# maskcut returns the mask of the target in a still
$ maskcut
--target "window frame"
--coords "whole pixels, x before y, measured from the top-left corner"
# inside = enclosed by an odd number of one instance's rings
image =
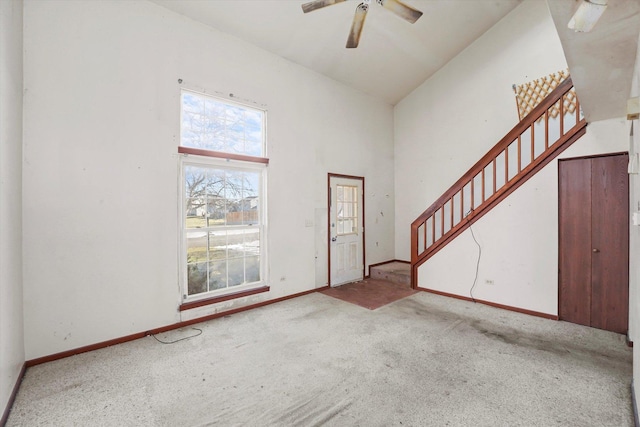
[[[214,96],[202,92],[181,88],[180,95],[180,119],[178,153],[180,153],[179,170],[179,218],[180,222],[179,237],[179,279],[181,299],[180,311],[186,310],[223,301],[269,291],[268,268],[267,207],[266,191],[267,187],[267,167],[270,160],[266,157],[259,157],[230,152],[223,152],[191,147],[182,145],[183,93],[187,92],[195,95],[213,99],[218,102],[242,108],[260,111],[262,115],[262,154],[266,156],[267,146],[267,111],[263,109]],[[187,251],[188,247],[187,238],[188,233],[199,229],[187,229],[186,224],[187,214],[186,210],[185,177],[186,166],[191,166],[236,171],[246,171],[252,173],[259,173],[259,188],[257,192],[259,200],[258,212],[259,216],[260,250],[259,258],[260,268],[260,281],[247,283],[192,295],[188,295],[188,272]],[[231,226],[225,225],[218,229],[242,229],[237,225]],[[210,227],[205,227],[206,232],[210,232]]]
[[[178,151],[182,153],[199,155],[252,162],[255,162],[268,164],[267,149],[267,110],[263,108],[259,108],[255,106],[218,96],[212,95],[204,91],[199,91],[186,88],[181,88],[179,97],[180,109],[180,119],[178,136]],[[186,92],[198,96],[211,99],[217,102],[245,109],[262,112],[262,156],[247,155],[233,152],[213,150],[182,145],[182,131],[183,115],[184,111],[182,107],[183,94]]]

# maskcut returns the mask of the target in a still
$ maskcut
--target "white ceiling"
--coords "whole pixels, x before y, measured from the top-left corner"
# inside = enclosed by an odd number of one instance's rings
[[[587,33],[578,33],[567,28],[567,23],[577,8],[577,1],[557,0],[548,0],[549,8],[558,32],[572,77],[573,82],[582,105],[586,120],[589,122],[626,116],[626,101],[630,95],[633,72],[636,60],[640,27],[640,0],[608,0],[608,7],[592,31]]]
[[[351,0],[304,14],[300,6],[309,0],[150,0],[155,3],[243,40],[394,105],[422,83],[517,6],[523,0],[402,0],[406,4],[423,12],[423,16],[414,24],[410,24],[372,1],[358,49],[346,49],[345,45],[358,0]]]

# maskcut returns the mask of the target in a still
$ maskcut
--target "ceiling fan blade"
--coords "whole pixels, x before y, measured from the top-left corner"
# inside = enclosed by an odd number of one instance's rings
[[[368,4],[362,3],[357,6],[352,25],[350,33],[346,44],[346,48],[355,48],[358,46],[360,37],[368,10]]]
[[[421,17],[423,13],[403,3],[398,0],[379,0],[379,3],[385,8],[389,10],[400,17],[411,23],[415,23],[417,19]]]
[[[307,13],[321,8],[339,3],[346,1],[347,0],[315,0],[302,4],[303,13]]]

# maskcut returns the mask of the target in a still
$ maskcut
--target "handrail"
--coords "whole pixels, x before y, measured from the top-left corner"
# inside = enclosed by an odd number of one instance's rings
[[[527,180],[586,132],[586,122],[582,116],[571,78],[568,77],[542,101],[441,196],[411,224],[411,246],[412,286],[416,286],[418,267]],[[571,128],[565,131],[566,118],[565,103],[575,98],[575,122]],[[557,138],[550,136],[551,132],[559,134]],[[537,134],[543,130],[543,136],[538,139]],[[557,123],[553,117],[557,114],[558,118]],[[551,128],[550,123],[558,129]]]

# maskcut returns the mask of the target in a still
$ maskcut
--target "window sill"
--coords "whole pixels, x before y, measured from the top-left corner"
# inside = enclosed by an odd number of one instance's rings
[[[221,302],[244,297],[269,291],[271,287],[267,286],[263,286],[257,288],[246,290],[236,292],[204,299],[191,302],[184,303],[179,306],[179,311],[183,311],[199,307],[213,304]]]

